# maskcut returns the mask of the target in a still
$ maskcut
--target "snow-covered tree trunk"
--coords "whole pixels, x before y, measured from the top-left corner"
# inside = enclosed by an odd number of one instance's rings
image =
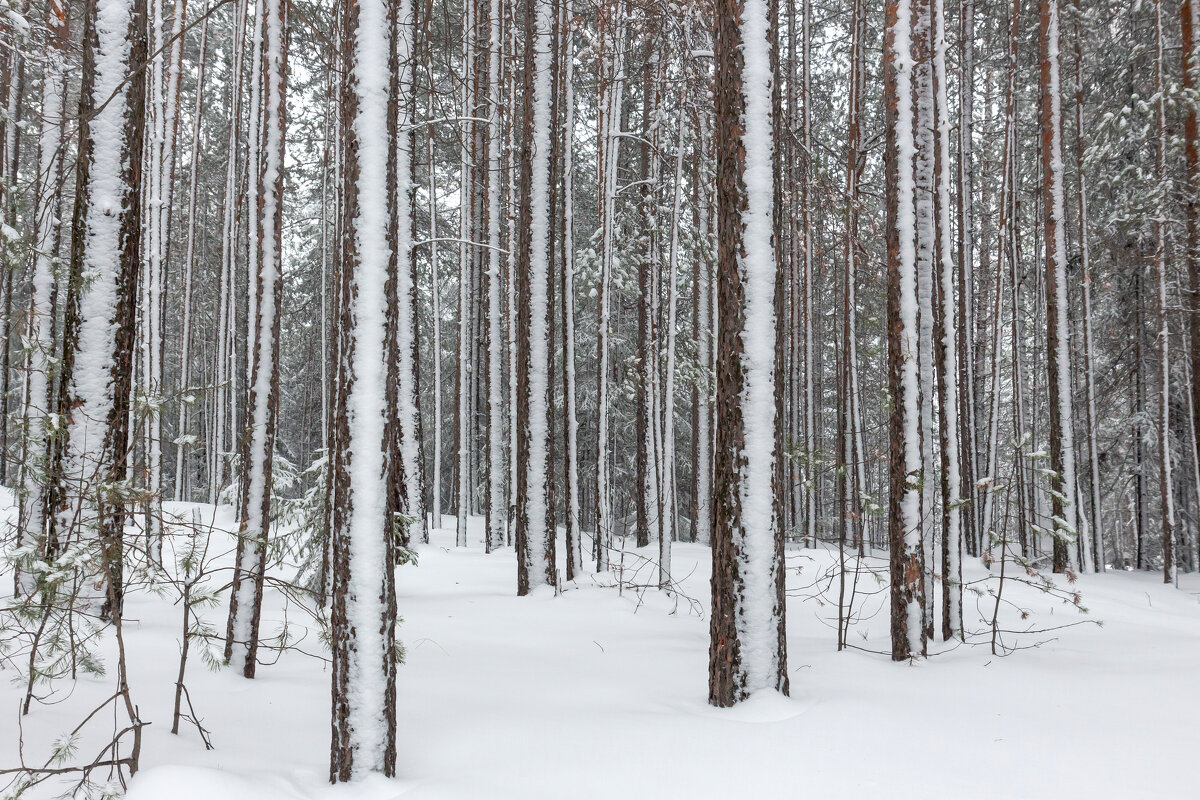
[[[892,658],[897,661],[924,656],[926,643],[924,621],[925,592],[922,541],[922,482],[924,470],[921,418],[921,385],[918,361],[919,340],[918,311],[917,225],[913,85],[913,10],[910,0],[888,0],[885,7],[884,88],[886,131],[887,249],[888,294],[887,299],[889,384],[891,407],[889,422],[890,468],[889,518]]]
[[[660,43],[652,30],[649,51],[643,66],[639,177],[640,213],[643,219],[641,249],[638,260],[637,339],[636,360],[636,419],[635,426],[637,487],[635,493],[637,547],[643,547],[661,540],[662,521],[660,506],[659,444],[657,434],[658,375],[657,362],[657,283],[655,273],[659,269],[657,185],[659,181],[658,124],[659,90],[658,72]]]
[[[1040,0],[1040,26],[1039,33],[1041,66],[1040,87],[1042,193],[1045,273],[1048,397],[1050,417],[1050,468],[1054,473],[1051,496],[1054,534],[1053,566],[1054,572],[1062,572],[1074,566],[1073,543],[1077,534],[1075,476],[1071,371],[1069,352],[1069,325],[1064,205],[1064,175],[1061,114],[1059,0]]]
[[[61,481],[65,501],[58,510],[60,530],[75,531],[75,539],[98,542],[107,585],[102,615],[116,614],[123,600],[123,535],[125,515],[123,488],[126,474],[142,223],[140,202],[146,81],[144,71],[137,67],[146,57],[145,0],[96,0],[85,7],[83,82],[80,105],[80,154],[76,176],[77,206],[72,249],[73,300],[69,301],[63,374],[68,414]]]
[[[938,521],[935,513],[938,435],[934,419],[936,378],[934,301],[937,236],[935,212],[935,124],[933,60],[932,0],[913,0],[913,31],[915,135],[916,243],[919,341],[918,356],[920,383],[921,446],[925,477],[921,484],[921,536],[924,564],[923,578],[926,601],[923,608],[926,639],[934,634],[934,571]]]
[[[399,462],[399,487],[402,494],[400,506],[397,510],[418,525],[424,535],[426,520],[420,434],[417,329],[418,321],[416,313],[417,291],[416,263],[409,245],[412,240],[412,158],[415,137],[412,130],[414,69],[414,9],[412,0],[398,0],[393,38],[393,83],[395,158],[392,204],[395,229],[394,260],[395,304],[394,308],[396,391]],[[410,530],[407,534],[409,540],[414,532]]]
[[[525,42],[523,85],[523,133],[521,145],[520,238],[518,259],[517,384],[518,405],[516,421],[519,427],[516,463],[518,473],[516,535],[518,558],[518,595],[524,595],[537,586],[556,583],[555,540],[547,506],[548,474],[553,462],[549,449],[549,384],[548,371],[550,340],[547,296],[550,254],[550,129],[552,82],[551,55],[553,16],[550,0],[524,0],[523,15]]]
[[[467,518],[470,512],[471,406],[473,375],[471,369],[471,312],[474,307],[472,279],[474,249],[471,245],[473,230],[473,185],[477,178],[472,161],[473,123],[470,119],[475,108],[474,77],[475,0],[464,0],[462,7],[462,30],[460,116],[459,150],[460,154],[459,180],[458,249],[458,347],[455,414],[456,432],[456,547],[467,546]]]
[[[815,468],[819,438],[816,411],[818,404],[816,378],[818,371],[815,328],[816,294],[814,263],[812,255],[814,242],[810,202],[812,197],[812,147],[811,80],[812,8],[810,0],[801,0],[801,74],[800,81],[801,103],[800,136],[800,233],[803,336],[802,341],[803,387],[803,470],[801,474],[805,488],[803,494],[804,524],[803,533],[810,546],[816,546],[818,519],[817,497],[818,486]]]
[[[6,8],[6,19],[0,26],[13,32],[0,74],[0,101],[3,105],[3,112],[0,116],[0,218],[6,226],[0,245],[11,246],[17,226],[20,156],[23,121],[26,57],[28,26],[23,16],[29,4],[24,0]],[[0,422],[0,485],[8,485],[10,458],[9,418],[12,384],[11,361],[15,328],[14,299],[15,266],[5,263],[0,274],[0,314]]]
[[[766,0],[727,0],[717,5],[715,26],[717,187],[719,342],[712,545],[713,570],[709,660],[709,703],[729,707],[760,691],[788,692],[784,607],[783,535],[775,511],[773,483],[775,475],[775,327],[774,300],[776,269],[773,224],[772,152],[773,148],[771,38]]]
[[[504,310],[501,298],[501,235],[504,222],[501,205],[501,184],[506,174],[503,170],[503,123],[505,116],[502,93],[501,66],[503,44],[502,37],[502,0],[490,0],[488,8],[489,38],[487,83],[490,123],[486,142],[487,172],[487,200],[484,219],[488,238],[487,258],[488,384],[488,494],[485,548],[489,552],[504,546],[507,522],[505,441],[505,410],[504,383],[505,369],[503,328]]]
[[[262,138],[258,147],[260,172],[250,178],[258,183],[258,212],[253,219],[259,224],[250,230],[250,247],[257,249],[256,299],[245,446],[247,458],[243,464],[237,554],[231,592],[226,643],[226,659],[248,678],[254,678],[267,548],[271,522],[272,475],[279,406],[279,339],[283,286],[281,257],[283,224],[284,142],[286,124],[287,36],[287,4],[281,0],[262,0],[257,11],[263,17],[256,26],[262,37],[260,74],[263,81],[260,108],[252,109]]]
[[[694,449],[693,470],[694,518],[695,541],[708,545],[711,538],[712,427],[713,415],[713,301],[712,216],[707,164],[711,151],[711,132],[710,114],[700,111],[693,153],[693,212],[699,252],[695,255],[694,306],[694,326],[699,372],[696,391],[696,420],[693,432]],[[705,91],[706,99],[712,100]]]
[[[840,404],[842,440],[839,450],[841,474],[839,479],[843,482],[841,524],[853,527],[855,541],[862,550],[864,535],[862,513],[866,462],[859,423],[860,415],[860,390],[857,343],[858,333],[858,267],[862,249],[859,240],[859,220],[862,130],[861,119],[863,103],[863,0],[855,0],[852,7],[849,90],[848,94],[846,185],[847,219],[845,241],[845,267],[843,276],[842,375]]]
[[[44,556],[50,546],[44,542],[46,486],[53,478],[48,472],[49,415],[53,409],[50,375],[54,356],[54,309],[55,269],[62,236],[60,216],[61,210],[67,57],[70,44],[68,0],[49,0],[46,4],[46,57],[43,72],[37,175],[32,286],[29,297],[24,417],[23,422],[25,448],[22,471],[18,541],[39,542],[38,552]],[[17,586],[23,591],[29,590],[16,575]]]
[[[427,151],[427,187],[429,202],[430,258],[432,314],[433,408],[432,501],[432,528],[439,529],[442,523],[442,493],[441,484],[442,462],[442,414],[441,292],[439,270],[438,223],[438,206],[436,178],[435,126],[431,124],[428,128]],[[430,119],[434,117],[433,94],[431,91],[425,112]],[[432,63],[426,66],[432,73]]]
[[[573,160],[575,113],[574,104],[574,17],[572,0],[562,0],[562,45],[563,50],[562,91],[564,113],[563,126],[564,134],[562,173],[563,210],[562,273],[561,291],[563,308],[563,379],[565,440],[566,448],[564,463],[566,498],[565,540],[566,548],[566,578],[573,581],[583,570],[579,483],[578,429],[576,391],[574,236],[574,199]]]
[[[615,261],[615,214],[624,82],[621,75],[625,32],[622,2],[608,0],[601,5],[599,20],[602,74],[599,83],[598,168],[601,259],[597,290],[598,321],[597,348],[597,413],[595,551],[597,571],[607,571],[613,530],[609,465],[609,391],[612,273]]]
[[[1155,236],[1154,258],[1156,279],[1158,360],[1158,374],[1159,380],[1156,417],[1158,440],[1161,507],[1161,532],[1164,583],[1175,583],[1177,578],[1176,523],[1170,432],[1170,361],[1169,354],[1170,332],[1168,319],[1167,230],[1168,201],[1166,194],[1169,178],[1167,170],[1168,139],[1164,74],[1162,0],[1154,0],[1155,31],[1155,92],[1154,101],[1157,131],[1156,144],[1156,175],[1159,187]]]
[[[388,364],[387,291],[391,247],[389,243],[387,165],[389,157],[388,95],[395,8],[384,0],[349,0],[343,11],[343,49],[348,69],[344,80],[342,106],[344,175],[342,265],[344,331],[340,351],[343,392],[339,395],[338,422],[342,446],[334,463],[333,594],[331,625],[333,719],[330,770],[331,782],[348,781],[372,771],[394,775],[396,756],[396,662],[395,645],[394,524],[388,517],[386,403]]]
[[[179,91],[183,53],[183,32],[186,14],[186,0],[175,2],[170,28],[165,28],[165,0],[152,0],[148,41],[150,60],[148,71],[148,130],[143,195],[145,224],[140,337],[141,359],[138,374],[144,425],[141,438],[144,462],[146,496],[145,533],[148,551],[152,558],[159,559],[162,543],[162,435],[161,398],[164,392],[163,372],[166,278],[175,167]]]
[[[1185,210],[1186,232],[1184,255],[1187,271],[1189,293],[1191,297],[1189,323],[1191,382],[1191,413],[1190,428],[1192,432],[1194,450],[1200,452],[1194,440],[1200,430],[1200,109],[1195,102],[1187,103],[1184,128],[1185,150]],[[1200,34],[1200,0],[1182,0],[1180,7],[1181,11],[1183,88],[1190,97],[1200,84],[1200,43],[1196,40]],[[1196,485],[1200,488],[1200,458],[1193,458],[1196,471]],[[1200,556],[1200,528],[1195,537],[1198,558]]]
[[[974,340],[975,290],[975,236],[976,228],[975,205],[974,107],[975,91],[975,0],[961,0],[959,8],[958,161],[958,187],[957,202],[960,285],[958,296],[957,360],[959,373],[961,452],[961,480],[966,501],[962,506],[962,524],[968,552],[977,554],[977,542],[980,536],[978,500],[979,494],[974,488],[977,471],[978,443],[976,407],[976,373]]]
[[[1087,182],[1084,165],[1086,150],[1083,114],[1084,91],[1081,44],[1081,15],[1080,0],[1074,0],[1075,23],[1074,30],[1075,150],[1079,253],[1081,280],[1081,324],[1087,437],[1088,441],[1088,456],[1089,492],[1087,497],[1093,568],[1097,572],[1105,571],[1105,563],[1099,458],[1098,426],[1092,321],[1093,317],[1092,296],[1093,285],[1089,241]]]
[[[982,515],[979,522],[980,536],[980,552],[991,552],[995,534],[993,526],[999,464],[999,440],[1001,393],[1000,367],[1002,356],[1001,350],[1003,326],[1000,321],[1004,279],[1005,254],[1012,256],[1010,228],[1013,224],[1013,211],[1010,199],[1014,195],[1015,157],[1015,118],[1017,57],[1019,41],[1019,15],[1015,13],[1010,18],[1009,46],[1006,73],[1005,104],[999,199],[998,246],[996,256],[995,279],[992,300],[992,329],[988,387],[990,398],[984,454],[981,460],[987,471],[981,478]],[[1014,395],[1019,395],[1019,381],[1014,385]],[[1021,0],[1013,0],[1014,9]]]
[[[236,381],[236,349],[234,342],[236,315],[234,290],[238,249],[238,211],[240,204],[240,173],[239,144],[242,118],[243,72],[246,20],[248,0],[237,0],[234,15],[234,41],[232,45],[226,171],[222,205],[221,258],[218,286],[218,300],[214,373],[213,417],[208,446],[209,458],[209,503],[217,503],[224,483],[228,440],[231,432],[230,420],[234,415],[234,401]]]
[[[180,341],[179,403],[177,420],[176,457],[174,500],[179,503],[188,497],[190,488],[187,452],[192,441],[188,433],[190,408],[193,398],[190,385],[193,312],[193,277],[196,264],[196,251],[199,186],[199,166],[205,78],[206,72],[209,17],[206,13],[202,26],[199,47],[199,64],[197,70],[195,110],[193,118],[189,176],[187,229],[184,259],[182,314]]]
[[[938,271],[937,291],[940,314],[940,336],[937,341],[941,440],[942,550],[942,634],[944,640],[962,637],[962,500],[960,462],[961,453],[960,430],[958,347],[955,288],[964,293],[968,288],[956,273],[952,248],[950,182],[950,129],[947,84],[944,0],[931,0],[932,63],[935,129],[934,177],[935,229],[935,266]]]
[[[663,488],[665,495],[662,503],[665,518],[659,545],[659,575],[661,588],[667,587],[671,579],[671,547],[675,532],[676,511],[674,429],[675,405],[675,377],[679,244],[683,191],[683,160],[685,121],[681,102],[677,120],[671,227],[667,266],[668,274],[666,323],[667,331],[664,398],[663,403]]]

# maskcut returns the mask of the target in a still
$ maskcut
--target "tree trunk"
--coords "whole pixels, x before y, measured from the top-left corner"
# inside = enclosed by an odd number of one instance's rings
[[[772,312],[776,270],[773,229],[771,64],[768,57],[772,39],[765,0],[722,0],[715,9],[717,198],[719,305],[716,448],[713,493],[712,605],[709,658],[709,703],[729,707],[760,691],[788,692],[785,631],[783,537],[774,509],[775,446],[774,363],[775,320]]]

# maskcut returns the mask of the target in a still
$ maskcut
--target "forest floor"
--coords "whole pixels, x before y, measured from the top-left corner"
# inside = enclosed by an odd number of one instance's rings
[[[261,653],[257,679],[249,682],[228,669],[209,669],[195,653],[186,673],[189,695],[216,749],[206,751],[195,726],[184,721],[179,736],[169,734],[183,620],[173,591],[135,591],[127,599],[126,634],[132,695],[146,721],[141,766],[127,796],[135,800],[535,800],[542,798],[991,798],[1133,798],[1194,796],[1200,708],[1200,577],[1184,574],[1179,589],[1163,585],[1158,574],[1118,572],[1078,579],[1085,614],[1063,600],[1009,581],[1001,627],[1053,631],[1004,635],[1012,654],[995,657],[989,645],[996,579],[973,559],[965,570],[972,587],[965,614],[971,645],[930,644],[933,657],[916,665],[890,662],[885,588],[868,572],[861,573],[848,651],[836,652],[836,550],[788,550],[788,666],[792,697],[758,697],[730,711],[707,706],[708,548],[689,544],[674,546],[675,594],[615,585],[614,577],[586,574],[557,596],[549,588],[515,597],[515,557],[511,549],[487,555],[479,544],[455,549],[453,530],[439,530],[418,551],[420,565],[399,567],[396,581],[406,662],[398,672],[398,779],[328,787],[329,673],[314,621],[275,588],[267,591],[262,635],[276,636],[285,622],[298,650]],[[111,675],[67,684],[18,724],[18,704],[24,690],[14,669],[0,680],[0,768],[16,766],[20,736],[26,764],[43,763],[52,743],[113,691],[111,635],[101,644]],[[75,760],[89,760],[112,734],[112,712],[89,723]],[[627,584],[649,583],[655,578],[632,551],[625,556]],[[217,529],[209,552],[215,563],[229,562],[232,537]],[[224,632],[225,596],[202,613],[217,632]],[[228,528],[233,513],[221,506],[215,527]],[[168,503],[168,510],[188,517],[191,508]],[[51,797],[64,785],[30,794]],[[200,506],[206,524],[213,510]]]

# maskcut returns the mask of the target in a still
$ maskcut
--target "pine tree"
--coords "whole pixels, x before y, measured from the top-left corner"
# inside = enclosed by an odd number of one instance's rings
[[[389,65],[399,20],[407,19],[404,9],[380,0],[351,0],[344,8],[342,45],[347,65],[341,105],[344,169],[341,314],[345,317],[338,355],[343,384],[336,412],[340,447],[335,457],[331,619],[333,723],[330,769],[331,782],[349,781],[368,772],[396,773],[396,602],[394,574],[395,523],[387,517],[388,499],[386,402],[388,365],[387,286],[392,247],[407,248],[408,242],[389,242],[387,164],[394,139],[388,139],[388,96],[391,85]]]
[[[774,503],[775,458],[774,349],[776,319],[773,311],[776,267],[773,237],[772,139],[772,75],[767,3],[762,0],[724,0],[717,5],[715,33],[718,266],[718,354],[715,463],[712,496],[712,604],[709,658],[709,703],[729,707],[764,689],[788,693],[784,607],[783,537]]]
[[[890,484],[888,525],[890,546],[892,660],[900,661],[925,655],[926,641],[924,619],[926,601],[921,533],[924,462],[922,455],[920,413],[922,398],[918,362],[917,211],[916,207],[913,26],[910,0],[889,0],[885,7],[884,92],[886,120],[887,258],[888,289],[887,302],[889,384],[891,407],[889,422]]]

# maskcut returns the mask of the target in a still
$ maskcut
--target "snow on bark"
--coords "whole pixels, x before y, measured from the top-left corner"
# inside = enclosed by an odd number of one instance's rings
[[[395,667],[394,652],[395,600],[393,577],[393,524],[387,516],[386,434],[387,354],[387,284],[391,252],[388,236],[388,104],[391,33],[386,0],[351,0],[346,9],[346,42],[350,65],[343,99],[347,193],[345,229],[348,277],[345,392],[341,397],[345,441],[337,469],[342,471],[337,502],[341,518],[335,529],[333,672],[334,715],[331,780],[344,782],[367,772],[395,773]]]
[[[913,92],[912,7],[909,0],[892,0],[886,5],[884,78],[887,113],[889,243],[888,272],[889,369],[893,395],[890,425],[891,453],[891,483],[889,525],[891,548],[892,648],[895,661],[923,655],[925,646],[923,623],[924,596],[921,533],[922,517],[921,485],[924,463],[921,446],[921,386],[918,365],[919,333],[918,321],[917,226]]]
[[[526,132],[532,138],[522,149],[528,149],[528,163],[522,165],[527,196],[522,199],[522,209],[527,215],[527,231],[521,256],[528,306],[524,347],[518,368],[526,374],[517,384],[527,393],[525,426],[522,432],[524,457],[518,456],[517,465],[523,472],[524,490],[519,492],[518,532],[520,565],[519,593],[523,594],[535,587],[555,582],[554,532],[550,527],[547,499],[549,450],[548,360],[549,356],[548,296],[550,217],[550,132],[552,80],[552,7],[549,0],[525,0],[526,34],[532,33],[532,58],[526,55],[526,68],[532,67],[532,74],[525,75],[526,109]]]
[[[100,532],[100,484],[111,479],[114,451],[110,430],[118,403],[117,348],[122,292],[136,292],[136,288],[123,285],[122,268],[129,247],[137,248],[136,236],[129,242],[125,237],[129,214],[137,215],[138,191],[129,179],[140,171],[134,165],[142,149],[128,137],[133,103],[142,101],[131,92],[130,55],[134,32],[133,7],[129,0],[104,0],[95,4],[93,27],[93,83],[84,107],[95,110],[88,120],[86,150],[88,154],[82,229],[75,232],[83,241],[75,351],[67,394],[71,401],[62,479],[68,503],[59,513],[64,531],[83,526],[85,539]]]
[[[679,234],[683,187],[684,108],[681,103],[677,121],[678,128],[676,144],[671,231],[668,260],[668,288],[666,372],[663,418],[663,484],[665,495],[663,502],[665,521],[659,547],[660,586],[667,587],[671,579],[671,546],[675,531],[676,520],[674,463],[675,369],[677,310],[677,280],[679,253]]]
[[[278,415],[280,304],[282,296],[281,253],[283,215],[281,205],[283,184],[286,70],[286,4],[279,0],[261,0],[261,19],[256,26],[263,40],[256,49],[262,52],[261,72],[263,76],[262,107],[253,109],[262,140],[259,149],[260,173],[251,177],[258,185],[259,212],[251,217],[258,227],[250,230],[250,247],[257,250],[256,301],[250,371],[246,460],[244,465],[237,560],[231,593],[226,656],[232,665],[243,670],[246,677],[254,677],[266,551],[271,520],[271,490],[274,447]]]
[[[612,514],[609,466],[609,395],[612,273],[616,263],[615,252],[616,199],[620,145],[620,124],[624,82],[621,77],[624,49],[625,30],[621,4],[616,2],[612,7],[606,5],[603,10],[614,10],[599,23],[601,30],[601,49],[609,59],[602,66],[600,107],[603,115],[603,122],[598,133],[600,199],[601,261],[597,287],[598,319],[597,359],[598,367],[597,396],[597,422],[595,543],[597,571],[607,571],[609,564],[609,549],[612,543]]]
[[[403,492],[407,507],[400,510],[422,526],[426,525],[421,461],[415,326],[416,265],[411,253],[412,229],[411,169],[412,165],[413,133],[409,131],[412,102],[411,97],[401,97],[397,101],[396,183],[394,203],[397,231],[396,235],[397,317],[397,356],[400,451]],[[411,0],[399,0],[395,43],[396,61],[403,73],[400,82],[401,93],[411,90],[413,48],[413,5]]]
[[[945,21],[944,0],[930,0],[933,41],[933,75],[935,131],[935,178],[936,246],[941,324],[939,348],[942,455],[942,534],[943,634],[945,639],[962,636],[961,553],[962,549],[961,508],[959,373],[957,358],[958,333],[956,316],[955,285],[964,293],[969,288],[956,280],[951,238],[950,163],[950,128],[947,93]]]
[[[773,483],[775,471],[775,248],[773,240],[773,176],[772,71],[767,6],[763,0],[750,0],[721,8],[716,24],[718,197],[721,285],[721,364],[718,381],[718,461],[714,491],[713,606],[711,627],[709,701],[715,705],[732,705],[761,690],[788,691],[782,593],[782,540],[775,514]]]
[[[1043,177],[1043,224],[1045,240],[1045,289],[1047,308],[1047,361],[1050,414],[1050,468],[1057,476],[1052,483],[1052,514],[1055,528],[1054,571],[1061,572],[1074,565],[1074,539],[1077,534],[1072,394],[1069,343],[1069,315],[1065,234],[1064,177],[1060,75],[1059,0],[1041,0],[1041,157]]]
[[[486,224],[488,237],[487,260],[488,312],[488,509],[485,547],[490,552],[504,545],[507,522],[507,511],[505,499],[504,374],[504,344],[502,322],[504,312],[501,301],[501,201],[503,122],[501,71],[502,47],[501,26],[502,0],[490,0],[489,17],[488,84],[491,122],[488,127],[488,175]]]
[[[573,208],[574,89],[573,68],[575,54],[573,44],[573,0],[563,0],[564,58],[564,129],[563,192],[564,196],[563,245],[563,313],[565,430],[567,451],[565,461],[567,498],[567,578],[574,578],[582,572],[582,552],[580,518],[578,434],[576,387]]]
[[[917,283],[919,342],[918,354],[920,389],[923,398],[920,404],[921,448],[925,479],[921,482],[921,537],[924,565],[923,573],[925,603],[922,611],[926,633],[931,636],[933,629],[933,603],[929,601],[934,595],[933,566],[935,562],[936,518],[934,511],[937,487],[935,481],[937,454],[933,394],[935,383],[934,269],[936,237],[934,169],[935,139],[934,90],[930,5],[934,0],[916,0],[913,13],[915,124],[915,192]]]
[[[21,536],[30,541],[40,541],[44,531],[45,465],[49,417],[51,402],[49,377],[54,350],[54,328],[52,300],[55,283],[55,268],[61,235],[61,183],[63,168],[62,152],[65,97],[66,56],[69,45],[68,10],[64,0],[48,0],[47,5],[47,49],[43,75],[41,118],[38,149],[34,253],[34,266],[30,292],[26,394],[24,417],[26,453],[23,463],[23,496],[21,500]]]

